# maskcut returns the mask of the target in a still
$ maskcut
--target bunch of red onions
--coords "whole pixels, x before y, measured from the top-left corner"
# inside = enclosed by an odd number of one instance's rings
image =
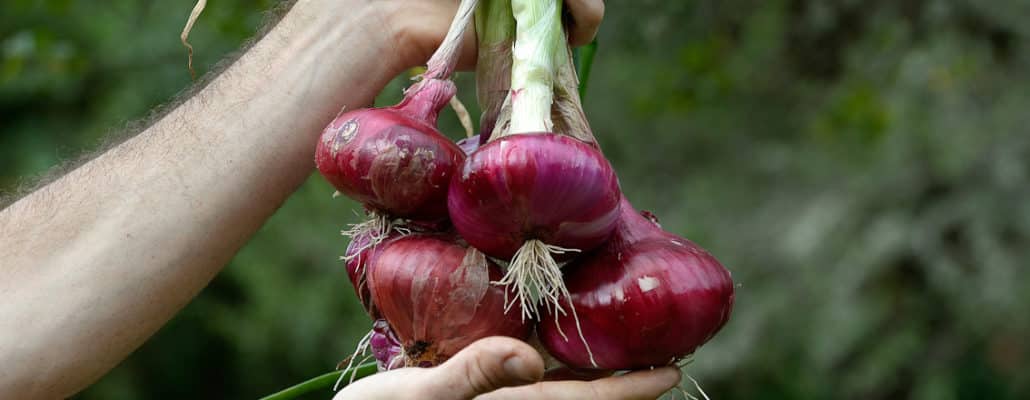
[[[573,370],[627,370],[672,364],[689,355],[715,335],[729,319],[734,290],[729,272],[710,254],[693,243],[661,229],[653,216],[639,214],[623,196],[614,170],[599,149],[587,123],[575,89],[578,83],[561,23],[561,0],[463,0],[448,34],[419,81],[406,91],[404,101],[392,107],[354,110],[340,115],[325,129],[315,153],[318,170],[339,192],[363,203],[371,219],[348,232],[353,237],[344,257],[357,297],[376,323],[358,350],[370,347],[381,369],[437,365],[479,338],[498,335],[528,340],[535,332],[543,350]],[[453,71],[463,34],[477,5],[480,102],[485,107],[480,134],[454,144],[437,130],[436,117],[457,91],[448,77]]]

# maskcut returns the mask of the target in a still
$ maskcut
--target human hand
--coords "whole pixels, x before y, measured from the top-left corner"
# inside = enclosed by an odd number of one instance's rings
[[[580,381],[556,381],[540,382],[544,377],[544,364],[542,358],[532,347],[518,340],[502,337],[493,337],[477,341],[440,366],[432,368],[405,368],[377,374],[351,384],[336,395],[335,400],[363,399],[380,400],[422,399],[459,400],[477,399],[482,400],[533,399],[588,399],[610,400],[655,399],[678,383],[680,379],[679,370],[668,367],[610,377],[588,382]]]
[[[403,49],[404,62],[412,66],[423,65],[443,39],[455,14],[458,0],[442,0],[418,1],[402,0],[402,5],[389,11],[388,21],[399,33],[398,45]],[[595,35],[603,17],[605,7],[602,0],[565,0],[565,7],[573,18],[569,27],[570,41],[574,46],[589,43]],[[476,49],[475,29],[468,29],[466,33],[462,55],[459,63],[461,67],[469,68],[475,59]]]
[[[424,65],[446,35],[447,30],[457,10],[458,0],[422,0],[418,1],[402,0],[371,2],[371,11],[350,1],[328,0],[299,1],[291,11],[314,15],[331,16],[358,12],[367,13],[364,17],[378,21],[377,27],[389,36],[396,59],[394,67],[401,69]],[[595,35],[603,17],[605,8],[603,0],[565,0],[565,7],[573,18],[569,27],[570,41],[574,46],[589,43]],[[475,59],[476,49],[475,29],[467,29],[459,65],[464,69],[471,68]]]

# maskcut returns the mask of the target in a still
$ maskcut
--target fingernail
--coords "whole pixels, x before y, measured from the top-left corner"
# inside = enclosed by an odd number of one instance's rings
[[[536,381],[536,378],[530,369],[523,357],[515,355],[510,357],[504,361],[503,366],[506,374],[512,378],[517,380],[521,383],[531,383]]]

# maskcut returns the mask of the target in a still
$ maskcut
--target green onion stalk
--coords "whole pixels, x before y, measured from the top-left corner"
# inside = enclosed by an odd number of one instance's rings
[[[508,134],[534,132],[551,132],[571,136],[591,144],[596,142],[582,107],[580,95],[580,83],[572,51],[565,32],[561,25],[561,2],[552,0],[515,0],[510,3],[504,0],[483,0],[478,11],[484,17],[477,20],[477,28],[480,33],[480,67],[477,71],[477,82],[484,111],[483,121],[497,124],[482,124],[481,132],[491,132],[490,139]],[[499,74],[504,67],[510,68],[510,90],[497,89],[506,83]],[[510,66],[499,60],[504,54],[504,49],[508,49],[511,62]],[[500,103],[497,117],[489,113]],[[501,98],[498,94],[503,92],[510,95]],[[519,37],[512,46],[513,37]]]
[[[515,23],[510,0],[480,0],[475,19],[478,42],[478,50],[476,74],[477,97],[482,113],[480,120],[480,133],[484,142],[495,129],[498,119],[502,114],[502,109],[506,104],[511,84],[512,48],[515,38]],[[505,130],[510,113],[510,107],[504,114],[502,126]]]
[[[561,23],[561,0],[512,0],[512,9],[516,22],[516,40],[512,53],[512,85],[510,99],[512,110],[512,120],[507,134],[539,132],[553,132],[553,126],[551,115],[551,107],[553,103],[555,77],[559,67],[558,63],[567,46]]]

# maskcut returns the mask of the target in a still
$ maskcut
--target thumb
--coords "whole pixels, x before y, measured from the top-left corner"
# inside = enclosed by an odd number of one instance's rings
[[[432,369],[430,379],[435,384],[426,398],[464,400],[505,387],[525,385],[542,380],[544,372],[544,363],[540,355],[529,345],[516,339],[505,337],[490,337],[475,342],[441,365]]]

